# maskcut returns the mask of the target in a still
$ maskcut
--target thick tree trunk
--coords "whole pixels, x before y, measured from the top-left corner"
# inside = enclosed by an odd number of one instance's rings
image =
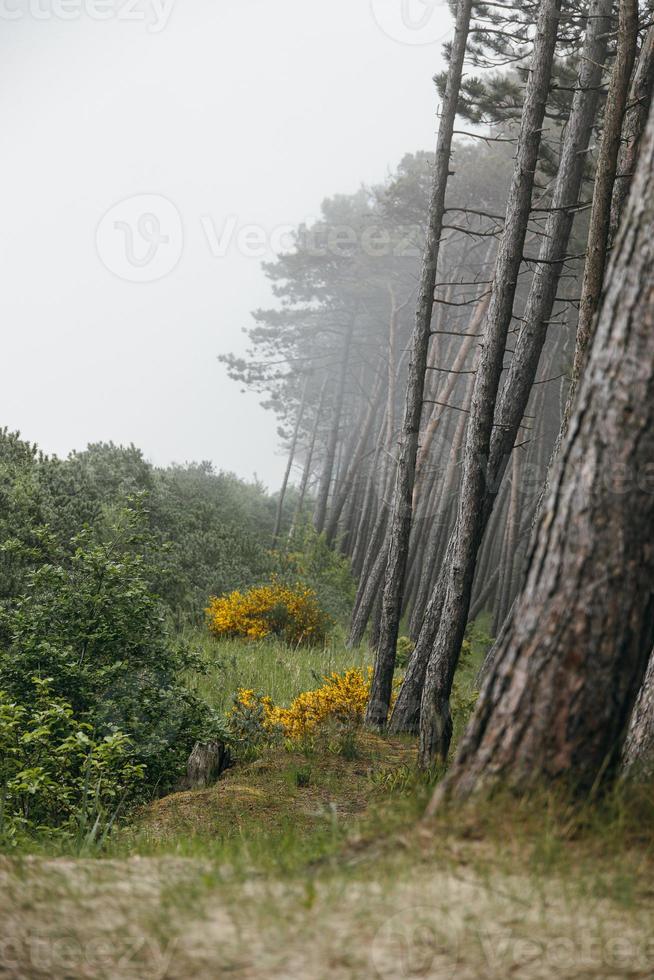
[[[378,727],[386,724],[391,697],[396,648],[411,527],[414,481],[434,299],[438,259],[445,212],[445,196],[449,173],[453,132],[457,111],[473,1],[458,0],[454,37],[451,48],[447,82],[443,102],[429,212],[428,229],[423,258],[415,325],[412,340],[404,417],[401,433],[392,510],[387,564],[384,582],[379,643],[366,718],[367,724]]]
[[[431,810],[444,793],[460,798],[498,783],[523,790],[536,782],[564,781],[579,791],[589,792],[616,773],[624,736],[654,642],[654,282],[654,118],[651,114],[636,176],[609,272],[596,334],[570,426],[552,477],[552,490],[540,519],[524,585],[481,692],[480,702],[444,786],[432,802]]]
[[[489,461],[484,481],[465,483],[460,510],[463,532],[458,537],[456,573],[451,576],[438,636],[430,659],[423,701],[425,712],[421,756],[423,765],[429,765],[436,751],[445,759],[449,748],[449,696],[469,612],[470,590],[474,574],[478,549],[529,400],[552,313],[581,188],[586,153],[598,104],[598,93],[610,22],[611,0],[593,0],[589,9],[588,31],[582,53],[580,74],[563,143],[555,188],[535,273],[511,364],[501,393],[488,449]],[[484,458],[484,449],[477,447],[478,458]]]
[[[631,717],[623,754],[623,771],[636,778],[651,780],[654,775],[654,652],[650,657],[648,669]]]

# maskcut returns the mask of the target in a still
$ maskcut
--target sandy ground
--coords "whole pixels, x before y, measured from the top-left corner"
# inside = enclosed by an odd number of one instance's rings
[[[617,902],[602,896],[601,881],[552,878],[538,879],[482,871],[462,853],[460,861],[438,862],[411,859],[402,871],[376,873],[375,861],[364,870],[329,871],[301,881],[231,880],[228,867],[217,871],[198,861],[171,859],[86,860],[4,859],[0,862],[0,976],[15,978],[142,978],[148,980],[231,977],[311,980],[321,978],[374,978],[396,980],[419,978],[507,978],[654,977],[654,926],[651,902]]]

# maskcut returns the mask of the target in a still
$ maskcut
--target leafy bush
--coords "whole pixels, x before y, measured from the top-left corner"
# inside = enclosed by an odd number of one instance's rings
[[[209,628],[214,635],[223,638],[241,637],[256,640],[275,635],[292,645],[315,644],[325,640],[327,620],[319,605],[314,591],[298,584],[294,589],[274,580],[271,584],[251,589],[243,594],[237,590],[225,596],[211,598],[207,612]]]
[[[275,741],[284,734],[282,727],[273,720],[274,705],[270,697],[257,694],[251,689],[240,689],[233,697],[233,705],[227,717],[227,723],[231,739],[240,749],[240,754],[245,758],[256,753],[261,745]]]
[[[356,584],[351,573],[349,561],[327,544],[324,534],[318,535],[312,525],[308,523],[299,526],[295,529],[286,551],[273,554],[278,577],[285,582],[301,581],[315,592],[322,608],[337,622],[346,620],[350,614],[356,590]]]
[[[0,429],[0,604],[11,601],[23,592],[27,575],[44,563],[62,564],[72,556],[71,542],[85,526],[93,529],[98,537],[104,537],[124,509],[139,501],[146,531],[138,545],[138,552],[148,558],[147,570],[150,589],[161,597],[178,626],[201,621],[207,595],[258,584],[273,573],[275,560],[269,549],[275,517],[275,501],[260,483],[242,481],[232,474],[214,472],[210,462],[155,469],[136,447],[97,443],[63,460],[41,454],[36,447],[5,429]],[[287,506],[284,513],[285,522],[291,518]]]
[[[89,529],[77,536],[72,560],[62,565],[43,564],[29,577],[25,592],[4,615],[4,631],[9,640],[7,649],[0,654],[0,688],[22,705],[28,704],[33,693],[33,678],[48,679],[51,696],[66,702],[78,723],[91,726],[99,739],[124,732],[131,740],[135,763],[143,766],[143,790],[166,789],[176,781],[194,741],[211,733],[217,723],[209,711],[181,682],[185,671],[198,668],[198,659],[168,636],[163,605],[150,591],[145,560],[134,553],[139,538],[138,516],[129,512],[107,541],[98,543]]]
[[[122,802],[137,792],[144,775],[144,767],[136,761],[130,741],[123,733],[116,732],[98,738],[91,725],[79,721],[69,703],[53,694],[50,681],[42,679],[34,679],[30,701],[23,705],[0,690],[0,845],[16,844],[28,834],[49,832],[56,829],[77,837],[81,843],[93,843],[109,830]]]

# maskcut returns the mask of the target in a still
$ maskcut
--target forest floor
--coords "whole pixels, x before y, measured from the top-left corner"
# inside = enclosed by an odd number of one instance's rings
[[[362,734],[352,759],[325,752],[308,757],[277,748],[251,764],[233,768],[210,790],[172,794],[144,809],[134,825],[120,833],[105,858],[30,856],[0,859],[0,976],[23,978],[243,978],[448,978],[651,977],[654,973],[652,799],[610,804],[599,818],[544,801],[537,806],[499,801],[481,811],[445,813],[429,827],[418,819],[431,788],[413,775],[414,745]]]
[[[614,798],[584,812],[548,798],[527,803],[506,799],[463,811],[444,811],[429,826],[420,821],[434,784],[415,772],[415,743],[359,732],[353,742],[326,739],[300,751],[277,745],[227,771],[216,785],[203,791],[175,793],[144,807],[99,857],[47,852],[0,857],[0,978],[140,980],[234,978],[415,980],[423,978],[653,977],[654,967],[654,796],[652,790]],[[365,651],[355,660],[341,647],[303,653],[273,645],[205,644],[210,674],[192,681],[218,709],[226,710],[237,685],[258,689],[283,704],[333,670],[367,664]]]

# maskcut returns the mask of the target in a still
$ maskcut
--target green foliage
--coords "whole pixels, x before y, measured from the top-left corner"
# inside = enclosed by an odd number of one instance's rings
[[[150,591],[145,559],[135,553],[139,539],[138,515],[127,512],[124,527],[117,526],[106,541],[98,543],[88,528],[74,539],[74,553],[67,564],[43,565],[30,575],[24,593],[4,615],[4,633],[10,639],[6,650],[0,654],[0,688],[22,705],[29,704],[34,678],[47,679],[52,696],[66,701],[78,722],[91,725],[99,738],[124,733],[130,737],[135,761],[144,767],[143,789],[168,788],[176,780],[194,741],[211,731],[214,720],[209,710],[182,684],[182,673],[199,667],[198,660],[187,648],[172,641],[167,630],[163,605]]]
[[[305,523],[295,528],[287,550],[274,553],[275,571],[281,580],[293,586],[298,580],[316,593],[321,608],[336,622],[344,622],[350,614],[356,589],[356,585],[351,573],[349,561],[327,544],[324,534],[318,535],[310,523]]]
[[[235,746],[240,759],[245,760],[257,757],[264,745],[281,741],[283,737],[283,730],[281,726],[271,725],[267,713],[266,706],[271,700],[258,692],[250,691],[245,698],[240,691],[234,694],[231,709],[227,717],[229,739]]]
[[[136,760],[130,740],[120,731],[100,737],[89,723],[80,722],[69,702],[54,694],[49,680],[34,678],[26,702],[22,704],[0,689],[0,846],[14,845],[33,833],[48,834],[55,829],[85,845],[96,843],[108,833],[123,801],[136,794],[144,775],[144,766]]]
[[[207,596],[256,584],[269,576],[273,563],[269,548],[275,514],[275,502],[258,483],[245,483],[231,474],[215,473],[209,463],[155,469],[134,446],[124,447],[108,443],[91,444],[85,452],[73,453],[65,460],[45,457],[15,433],[0,429],[0,605],[9,605],[24,591],[29,574],[43,564],[67,565],[75,548],[70,544],[84,528],[92,528],[95,540],[105,540],[127,509],[139,509],[143,518],[142,536],[133,542],[134,551],[147,559],[148,586],[161,597],[177,625],[202,619]]]
[[[396,650],[396,666],[400,669],[405,669],[415,646],[414,642],[407,636],[400,636],[397,641]]]

